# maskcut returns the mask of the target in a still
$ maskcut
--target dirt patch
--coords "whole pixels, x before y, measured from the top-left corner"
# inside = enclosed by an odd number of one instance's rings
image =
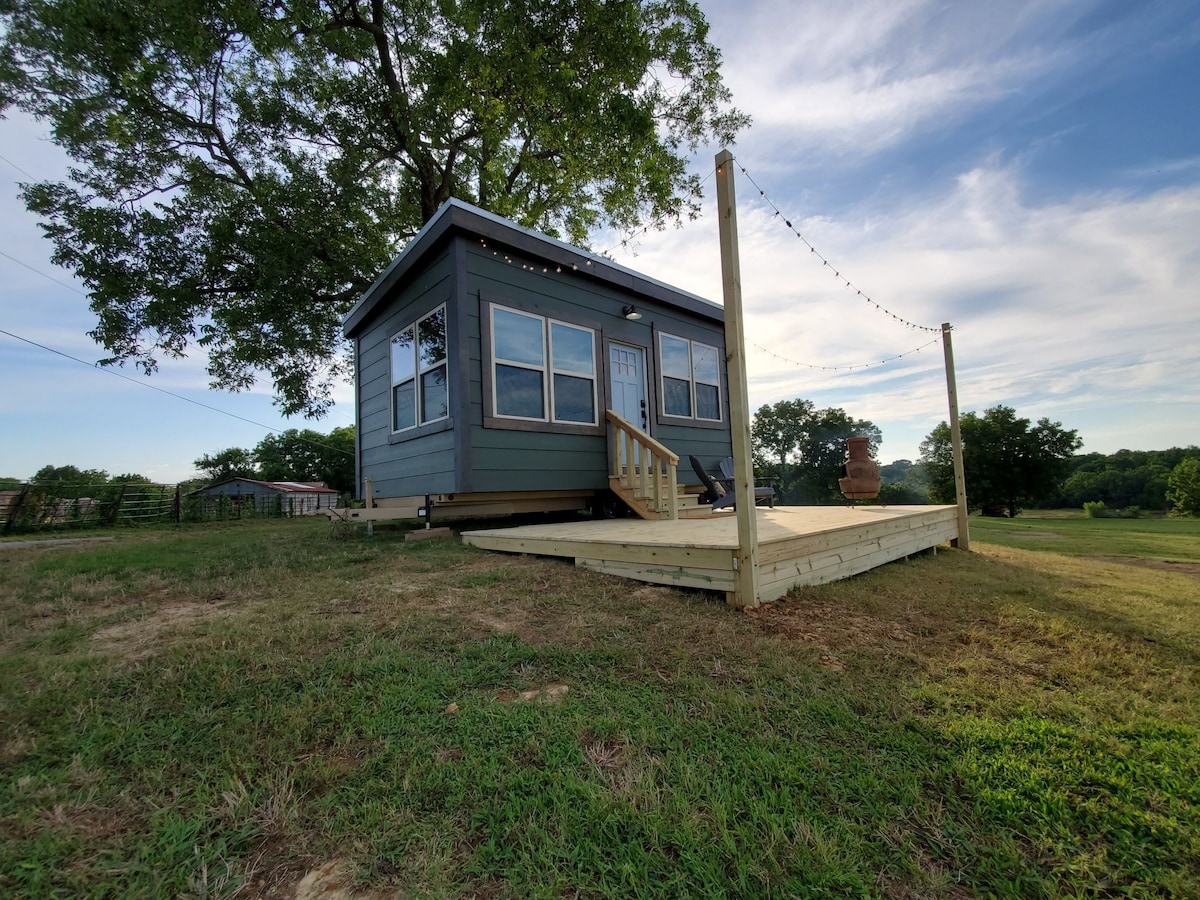
[[[896,648],[904,647],[918,637],[903,624],[863,614],[849,614],[843,607],[797,602],[777,602],[745,610],[745,614],[762,632],[812,644],[818,649],[821,663],[832,670],[840,671],[846,668],[836,653],[863,647],[877,648],[890,646]]]
[[[532,702],[547,705],[555,705],[561,702],[569,692],[569,686],[561,684],[550,684],[540,688],[519,692],[508,689],[500,690],[494,698],[499,702]]]
[[[115,539],[111,537],[80,537],[78,538],[43,539],[0,541],[0,550],[59,546],[82,543],[110,542]]]
[[[520,636],[528,622],[528,615],[526,611],[519,608],[512,607],[485,611],[479,610],[472,610],[465,615],[473,623],[480,625],[489,631]]]
[[[151,655],[159,645],[163,636],[172,631],[190,628],[201,622],[230,618],[236,612],[232,608],[209,602],[177,602],[163,605],[148,616],[117,623],[100,629],[92,635],[92,641],[102,649],[119,653],[129,660],[143,659]]]
[[[335,859],[307,873],[297,884],[294,895],[297,900],[372,900],[386,896],[381,893],[355,890],[353,873],[350,865],[344,861]]]
[[[1151,559],[1139,557],[1107,556],[1087,557],[1099,561],[1188,575],[1200,578],[1200,563]]]
[[[605,785],[614,799],[646,803],[642,787],[653,770],[661,765],[660,761],[637,750],[627,738],[602,738],[586,728],[580,735],[579,740],[581,751],[592,769],[594,779]]]
[[[37,811],[36,817],[48,827],[59,832],[87,840],[105,840],[125,833],[133,828],[133,821],[125,815],[114,809],[59,803],[50,808]]]

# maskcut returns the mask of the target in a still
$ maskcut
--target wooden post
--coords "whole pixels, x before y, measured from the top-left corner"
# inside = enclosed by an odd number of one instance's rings
[[[952,544],[962,550],[969,551],[970,547],[964,464],[959,419],[955,372],[953,358],[950,323],[942,323],[942,330],[948,397],[956,498],[958,509],[958,537]]]
[[[757,537],[747,377],[745,361],[745,339],[742,309],[739,254],[737,241],[736,204],[733,176],[733,155],[726,149],[716,155],[716,179],[723,288],[726,356],[729,385],[731,434],[734,463],[738,548],[734,561],[736,566],[734,602],[740,608],[759,606],[758,591]]]

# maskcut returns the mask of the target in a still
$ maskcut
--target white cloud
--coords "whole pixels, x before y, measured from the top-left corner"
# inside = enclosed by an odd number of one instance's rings
[[[731,18],[731,28],[716,36],[725,51],[729,84],[739,105],[753,113],[756,143],[774,160],[812,154],[866,156],[892,145],[919,127],[1000,96],[1041,68],[1036,61],[986,60],[986,53],[965,54],[963,48],[944,50],[912,42],[913,26],[931,15],[930,2],[880,3],[862,2],[849,4],[760,4],[749,18]]]
[[[739,106],[753,115],[755,154],[781,170],[802,162],[823,167],[870,158],[919,134],[932,133],[1017,93],[1038,94],[1061,78],[1100,80],[1119,77],[1125,62],[1147,51],[1136,36],[1173,12],[1172,4],[1162,4],[1119,22],[1093,23],[1095,4],[1081,0],[942,3],[937,0],[848,0],[834,4],[780,0],[744,5],[711,0],[704,4],[714,22],[712,39],[722,48],[727,81]]]
[[[1200,310],[1193,285],[1200,282],[1200,187],[1174,187],[1143,198],[1111,193],[1083,194],[1058,203],[1042,203],[1025,189],[1020,169],[992,160],[902,208],[878,211],[869,222],[830,218],[794,223],[834,265],[826,268],[780,221],[752,199],[739,203],[739,239],[752,407],[800,395],[874,421],[884,429],[886,455],[914,457],[918,441],[948,414],[941,344],[908,353],[938,336],[903,328],[834,279],[832,267],[884,306],[908,320],[929,327],[952,322],[960,408],[980,410],[1002,402],[1035,419],[1044,415],[1075,428],[1072,412],[1091,420],[1107,407],[1162,399],[1193,406],[1193,421],[1175,421],[1175,443],[1200,442]],[[721,287],[715,217],[709,212],[694,227],[643,237],[638,258],[619,261],[719,302]],[[852,372],[824,372],[794,363],[837,366],[876,362],[904,352],[905,359]],[[1111,453],[1108,437],[1083,434],[1090,447]],[[1123,434],[1123,445],[1144,445],[1137,434]]]

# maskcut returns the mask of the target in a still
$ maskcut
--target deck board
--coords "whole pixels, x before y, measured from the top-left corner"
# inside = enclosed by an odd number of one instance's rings
[[[572,558],[578,566],[651,583],[722,591],[728,594],[735,590],[734,565],[738,542],[736,517],[716,514],[712,518],[650,521],[637,519],[596,520],[475,530],[461,534],[464,543],[490,550]],[[779,598],[793,587],[841,579],[958,538],[955,506],[756,507],[759,568],[759,603]]]

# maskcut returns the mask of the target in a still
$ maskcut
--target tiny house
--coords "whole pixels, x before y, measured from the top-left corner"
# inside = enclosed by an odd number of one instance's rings
[[[582,509],[611,513],[623,503],[644,518],[675,517],[681,504],[697,505],[686,484],[698,480],[687,465],[674,466],[692,454],[713,469],[731,450],[723,307],[460,201],[450,199],[406,246],[344,318],[343,331],[355,351],[357,495],[369,503],[353,517],[364,519]]]

